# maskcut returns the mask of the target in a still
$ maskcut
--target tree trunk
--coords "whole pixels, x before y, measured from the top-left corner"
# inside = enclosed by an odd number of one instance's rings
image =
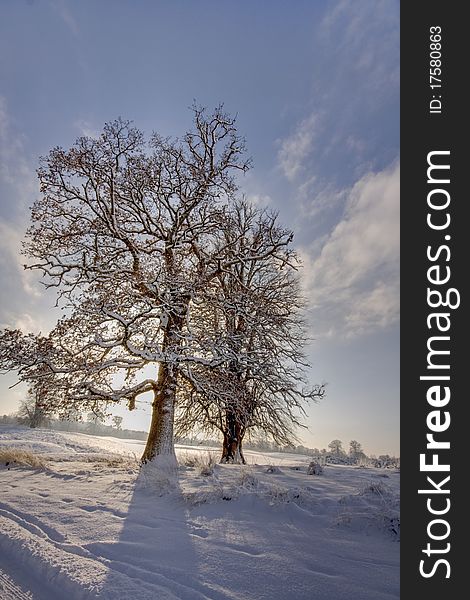
[[[242,449],[243,434],[240,432],[239,442],[238,446],[238,450],[241,460],[242,464],[245,465],[246,463],[246,462]]]
[[[176,465],[176,457],[174,447],[173,425],[174,423],[174,412],[177,380],[176,369],[171,365],[160,363],[159,372],[156,386],[154,392],[154,399],[152,405],[152,418],[146,445],[141,461],[143,463],[150,461],[158,456],[164,457]]]
[[[239,463],[246,464],[242,451],[242,432],[241,427],[236,418],[235,414],[231,411],[227,411],[226,418],[226,428],[224,432],[224,436],[222,452],[221,463]]]
[[[167,466],[177,468],[177,463],[174,445],[174,418],[178,372],[177,366],[170,363],[160,362],[158,377],[154,392],[154,400],[152,404],[152,419],[145,449],[141,459],[142,464],[158,458],[165,462]],[[179,297],[175,295],[172,303],[175,310],[169,317],[162,345],[163,353],[179,355],[180,335],[188,308],[190,296]]]

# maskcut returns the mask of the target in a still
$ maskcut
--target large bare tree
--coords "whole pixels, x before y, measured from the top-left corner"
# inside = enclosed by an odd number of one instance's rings
[[[226,361],[220,345],[211,353],[192,332],[191,308],[203,305],[213,282],[235,265],[255,263],[263,256],[279,257],[290,240],[290,234],[283,232],[261,248],[254,245],[240,257],[236,251],[237,241],[224,238],[236,189],[233,173],[246,170],[250,164],[243,158],[244,143],[237,134],[234,120],[219,108],[209,115],[202,109],[194,108],[194,128],[180,140],[164,139],[154,134],[147,144],[142,134],[128,122],[120,120],[107,124],[99,138],[80,137],[71,149],[54,148],[42,161],[38,171],[41,195],[32,208],[32,225],[27,234],[24,251],[29,260],[29,268],[41,270],[45,286],[58,288],[58,301],[68,307],[71,316],[60,323],[51,337],[71,366],[66,374],[55,364],[51,368],[59,382],[59,398],[66,404],[70,401],[87,406],[96,402],[127,401],[131,409],[138,395],[150,391],[153,395],[151,423],[143,461],[159,456],[174,457],[173,426],[176,392],[181,369],[186,365],[214,367]],[[150,376],[142,376],[143,368],[154,370]]]

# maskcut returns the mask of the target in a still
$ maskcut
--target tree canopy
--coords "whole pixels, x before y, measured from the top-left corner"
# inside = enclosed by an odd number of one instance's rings
[[[305,385],[305,332],[297,271],[300,262],[292,248],[293,233],[279,225],[277,215],[253,207],[239,198],[234,174],[248,170],[244,141],[237,133],[234,120],[219,107],[211,114],[194,106],[194,128],[180,139],[167,139],[153,133],[149,140],[129,122],[121,119],[106,124],[99,138],[80,137],[68,151],[57,146],[42,160],[38,172],[41,196],[33,205],[23,250],[28,260],[28,268],[40,271],[45,287],[57,289],[57,300],[66,310],[66,315],[47,337],[6,330],[0,336],[2,369],[18,371],[21,379],[47,382],[45,396],[57,412],[65,417],[76,410],[99,412],[105,405],[124,401],[133,410],[137,396],[147,392],[153,393],[151,426],[142,461],[159,457],[174,458],[174,416],[177,409],[177,430],[184,433],[196,424],[207,431],[217,428],[224,434],[224,458],[233,459],[241,450],[242,437],[251,429],[261,429],[281,444],[294,437],[305,402],[323,397],[324,387]]]

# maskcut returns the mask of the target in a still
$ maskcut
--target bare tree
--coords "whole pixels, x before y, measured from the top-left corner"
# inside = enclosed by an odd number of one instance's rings
[[[92,412],[87,413],[87,421],[89,425],[88,428],[92,433],[98,433],[105,419],[105,415],[101,412]]]
[[[122,428],[123,417],[115,415],[112,419],[113,425],[117,430],[121,430]]]
[[[56,406],[53,397],[55,392],[59,387],[59,380],[54,382],[56,375],[63,371],[63,360],[50,338],[33,334],[24,334],[19,330],[12,330],[6,329],[0,332],[0,370],[4,373],[12,370],[18,372],[18,382],[26,382],[28,386],[28,397],[21,405],[20,412],[34,424],[37,420],[35,416],[54,414]]]
[[[298,384],[305,364],[301,348],[303,332],[297,313],[296,279],[291,275],[297,259],[289,247],[293,234],[277,225],[275,217],[250,211],[245,203],[235,203],[236,187],[232,173],[249,168],[243,157],[244,145],[236,132],[234,121],[218,108],[210,115],[195,107],[193,131],[174,141],[154,135],[146,145],[140,132],[122,119],[106,125],[99,139],[81,137],[69,151],[56,147],[42,162],[38,172],[42,196],[34,205],[24,250],[30,260],[29,268],[41,270],[45,286],[57,289],[58,299],[69,313],[46,338],[5,331],[0,342],[4,347],[2,368],[18,370],[21,378],[47,377],[50,400],[61,417],[78,410],[98,412],[108,404],[124,402],[133,410],[138,396],[149,391],[153,394],[151,426],[142,460],[146,462],[159,455],[174,459],[173,430],[176,393],[180,385],[179,403],[184,412],[186,402],[199,408],[186,411],[189,424],[200,409],[207,417],[204,427],[211,422],[210,413],[223,425],[225,458],[231,460],[240,451],[243,437],[248,430],[263,427],[278,444],[292,440],[304,399],[321,397],[323,388],[300,389]],[[36,365],[46,367],[40,375]]]
[[[367,459],[367,458],[364,452],[361,444],[355,440],[351,440],[349,447],[349,455],[352,460],[357,464]]]
[[[298,260],[290,245],[292,233],[278,225],[276,215],[256,209],[243,201],[234,203],[227,220],[222,242],[238,260],[229,262],[211,282],[202,305],[193,307],[193,329],[209,354],[224,357],[219,363],[188,363],[180,371],[182,381],[178,389],[177,420],[177,434],[184,437],[195,427],[209,435],[218,429],[223,435],[222,462],[244,462],[242,444],[244,436],[262,432],[279,445],[285,445],[297,440],[295,429],[300,425],[305,403],[309,400],[318,400],[324,395],[324,387],[319,385],[308,388],[304,381],[304,371],[307,365],[304,353],[306,334],[301,312],[303,307],[296,271],[299,266]]]
[[[233,243],[224,239],[227,208],[233,200],[236,188],[232,173],[248,169],[248,161],[243,159],[244,143],[237,134],[234,121],[219,108],[208,116],[203,109],[194,108],[194,129],[179,140],[163,139],[155,134],[147,145],[141,132],[122,119],[108,124],[99,138],[81,137],[69,151],[56,147],[42,162],[38,172],[42,195],[32,208],[32,225],[28,232],[24,249],[30,268],[42,271],[45,286],[57,289],[59,301],[69,308],[72,316],[60,323],[57,332],[64,355],[71,360],[70,374],[57,376],[62,397],[89,408],[93,403],[126,401],[131,409],[140,394],[151,391],[153,395],[151,425],[142,461],[163,455],[174,458],[173,425],[176,391],[181,369],[187,365],[213,367],[225,360],[219,353],[208,353],[192,334],[190,314],[192,307],[201,305],[213,281],[241,260],[233,251]],[[289,242],[289,235],[281,234],[263,252],[275,257]],[[259,258],[260,250],[254,245],[242,255],[245,266]],[[141,377],[145,367],[154,369],[151,377]],[[116,374],[121,374],[125,384],[116,388]],[[54,365],[52,370],[57,374],[61,369]]]
[[[342,443],[340,440],[336,439],[331,441],[328,445],[328,447],[332,453],[336,455],[343,454],[343,450]]]
[[[363,452],[362,445],[358,442],[355,440],[351,440],[349,446],[349,452],[351,456],[354,456],[358,454],[362,454]]]
[[[179,358],[182,354],[182,330],[188,315],[190,301],[216,272],[221,258],[211,253],[223,213],[223,205],[230,201],[236,189],[231,173],[235,170],[246,170],[249,164],[241,158],[245,146],[236,132],[233,120],[219,108],[211,115],[196,107],[194,113],[195,129],[180,140],[173,141],[154,135],[146,146],[142,133],[121,119],[106,125],[99,139],[83,137],[68,151],[56,147],[44,160],[38,172],[43,197],[32,208],[33,224],[28,233],[24,251],[31,260],[30,267],[41,270],[47,287],[57,287],[60,298],[75,307],[80,306],[86,293],[86,303],[101,311],[101,321],[112,322],[115,332],[97,344],[101,349],[122,348],[132,357],[132,370],[140,358],[141,363],[159,365],[158,374],[133,391],[134,395],[150,390],[154,393],[152,421],[143,460],[149,460],[158,455],[174,456],[173,437],[173,415]],[[152,330],[145,326],[147,314],[151,318]],[[115,297],[126,300],[124,308],[120,306]],[[99,386],[95,386],[94,395],[99,397]]]
[[[31,428],[36,428],[47,424],[50,415],[49,412],[49,407],[44,402],[41,383],[30,386],[26,397],[20,401],[20,405],[17,413],[17,417]]]

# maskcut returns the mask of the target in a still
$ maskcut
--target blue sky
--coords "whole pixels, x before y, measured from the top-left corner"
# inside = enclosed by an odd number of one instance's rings
[[[309,303],[311,380],[328,382],[328,398],[308,410],[309,431],[301,435],[310,447],[324,447],[334,438],[360,441],[369,453],[399,452],[399,0],[314,1],[242,0],[235,2],[220,0],[100,0],[20,0],[0,4],[0,222],[1,254],[0,325],[47,332],[59,314],[51,308],[54,298],[43,292],[34,274],[24,272],[18,250],[28,219],[28,207],[38,195],[35,173],[38,157],[56,145],[69,146],[78,135],[98,133],[105,122],[122,115],[149,134],[180,135],[190,126],[192,100],[212,108],[223,101],[228,112],[237,113],[239,131],[245,136],[254,167],[241,181],[241,189],[252,201],[279,211],[281,221],[295,230],[295,243],[304,261],[304,287]],[[12,377],[0,378],[0,413],[13,412],[23,389],[8,390]],[[126,426],[146,429],[149,417],[143,404],[140,410],[126,417]]]

